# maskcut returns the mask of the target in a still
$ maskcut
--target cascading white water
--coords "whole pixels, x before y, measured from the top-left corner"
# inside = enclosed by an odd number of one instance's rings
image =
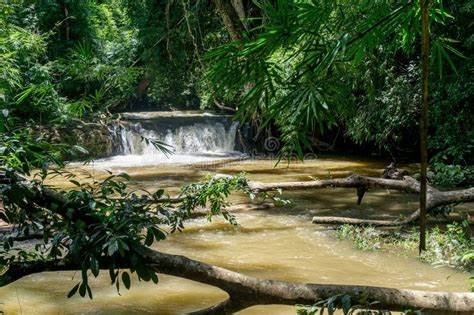
[[[128,114],[129,120],[116,128],[117,155],[96,161],[97,166],[110,167],[120,167],[149,165],[171,163],[195,163],[214,160],[231,156],[242,155],[235,150],[235,141],[238,123],[230,120],[228,116],[221,116],[203,113],[196,113],[191,115],[187,112],[163,112],[151,112],[149,113],[138,113]],[[153,139],[162,143],[172,153],[166,154],[155,145]]]
[[[236,130],[238,126],[238,122],[232,122],[230,127],[226,128],[223,123],[217,122],[213,124],[201,123],[195,123],[191,125],[175,127],[175,129],[157,130],[147,130],[139,123],[134,123],[126,127],[120,128],[120,137],[123,154],[131,155],[146,155],[159,154],[162,152],[151,142],[147,142],[146,139],[155,139],[165,144],[169,150],[176,154],[204,154],[227,153],[234,152]]]

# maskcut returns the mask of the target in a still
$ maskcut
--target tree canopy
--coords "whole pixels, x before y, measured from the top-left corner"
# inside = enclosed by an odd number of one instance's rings
[[[314,149],[319,140],[329,142],[340,133],[340,141],[394,156],[416,154],[411,141],[416,133],[420,85],[420,62],[419,58],[421,17],[417,1],[235,1],[234,5],[219,7],[220,1],[63,1],[7,1],[2,3],[1,31],[1,107],[24,120],[40,120],[43,124],[67,122],[72,118],[101,117],[126,109],[207,108],[238,108],[238,119],[257,122],[260,130],[269,129],[280,136],[288,152],[301,152]],[[469,25],[473,13],[470,1],[436,1],[430,4],[432,102],[430,117],[430,150],[438,163],[467,165],[472,154],[472,107],[468,104],[472,93],[472,40]],[[449,127],[455,123],[462,132],[455,132]]]

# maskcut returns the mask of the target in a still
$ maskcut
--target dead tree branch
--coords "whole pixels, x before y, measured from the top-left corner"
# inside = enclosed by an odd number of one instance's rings
[[[367,190],[376,188],[383,189],[390,189],[412,193],[420,193],[420,185],[418,181],[409,176],[405,176],[401,179],[393,179],[370,177],[358,175],[352,175],[345,178],[330,179],[299,182],[266,183],[254,182],[247,183],[253,192],[262,192],[284,190],[320,189],[333,187],[348,188],[357,188],[358,204],[362,201],[363,196]],[[428,185],[427,194],[427,207],[428,211],[436,207],[456,203],[462,203],[474,201],[474,187],[466,189],[451,191],[441,191]],[[313,217],[313,223],[324,224],[341,224],[362,225],[385,226],[400,226],[412,223],[419,218],[420,213],[419,208],[403,220],[371,220],[337,217]]]

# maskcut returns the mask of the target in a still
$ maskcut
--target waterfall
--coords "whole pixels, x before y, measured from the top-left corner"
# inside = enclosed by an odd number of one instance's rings
[[[217,122],[212,124],[204,123],[195,123],[191,125],[180,126],[173,129],[159,130],[152,130],[144,128],[141,123],[133,123],[121,128],[119,136],[121,153],[128,155],[148,155],[159,154],[162,152],[151,142],[147,142],[146,139],[153,139],[165,144],[168,149],[175,154],[204,154],[227,153],[234,152],[236,130],[238,126],[238,122],[231,122],[227,128],[223,123]]]
[[[229,116],[219,115],[197,112],[144,112],[142,113],[130,113],[124,114],[125,120],[119,125],[115,126],[116,152],[115,156],[96,161],[102,165],[107,167],[120,166],[137,166],[170,163],[194,163],[243,154],[235,150],[235,142],[238,122],[232,121]],[[162,143],[171,153],[167,154],[160,150],[154,142]]]

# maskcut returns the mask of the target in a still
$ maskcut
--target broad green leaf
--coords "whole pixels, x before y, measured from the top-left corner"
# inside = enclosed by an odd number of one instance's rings
[[[130,289],[131,283],[130,277],[128,273],[129,272],[123,272],[122,275],[122,281],[124,285],[127,288],[125,289]]]

